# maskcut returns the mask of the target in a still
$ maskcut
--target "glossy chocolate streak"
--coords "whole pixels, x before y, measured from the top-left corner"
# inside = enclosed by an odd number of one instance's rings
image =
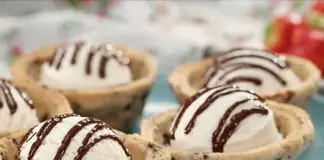
[[[74,114],[64,114],[66,115],[62,115],[56,116],[45,122],[44,123],[36,135],[37,136],[37,140],[31,145],[30,151],[28,155],[28,160],[33,160],[33,158],[39,148],[46,137],[57,124],[61,122],[64,118],[75,116],[77,116]],[[22,143],[24,143],[23,141]]]
[[[83,147],[87,145],[90,139],[96,132],[101,130],[107,127],[105,125],[104,123],[100,123],[98,124],[88,133],[87,134],[83,141],[82,142],[82,146],[78,148],[80,149],[77,150],[79,155],[80,153],[81,155],[82,149]]]
[[[14,114],[17,110],[17,104],[11,92],[10,88],[7,83],[3,80],[2,79],[2,84],[0,85],[0,89],[1,89],[4,95],[6,103],[7,103],[9,111],[10,111],[10,114]]]
[[[59,51],[58,49],[56,50],[55,51],[55,52],[49,61],[49,66],[52,66],[54,62],[55,58],[57,55]]]
[[[124,147],[122,143],[116,136],[112,135],[103,135],[98,138],[94,139],[95,140],[82,148],[80,153],[73,159],[76,160],[82,160],[82,158],[86,155],[88,151],[98,143],[103,140],[108,139],[112,140],[120,144],[120,145],[123,149],[124,150],[126,155],[129,156],[131,155],[127,152],[127,151],[125,147]]]
[[[82,48],[82,47],[84,43],[82,42],[77,43],[75,44],[75,48],[71,59],[71,63],[72,65],[76,64],[76,60],[81,48]]]
[[[115,59],[119,64],[124,65],[128,65],[130,61],[123,59],[122,55],[117,52],[113,50],[108,49],[106,45],[100,45],[98,46],[92,46],[86,54],[87,54],[86,62],[85,67],[85,71],[87,75],[90,75],[92,71],[92,67],[95,56],[100,56],[99,63],[98,73],[100,78],[105,78],[106,76],[106,68],[107,64],[110,59]],[[56,50],[56,51],[52,57],[49,62],[50,67],[51,66],[55,63],[56,63],[56,67],[55,65],[56,70],[59,70],[61,66],[62,61],[67,57],[67,48],[61,48]],[[75,44],[75,47],[72,53],[72,57],[70,61],[71,64],[73,65],[77,63],[78,57],[81,51],[84,47],[83,48],[84,44],[85,43],[82,42]],[[59,62],[54,62],[54,61],[58,61]]]
[[[56,68],[57,70],[60,69],[62,62],[65,56],[66,52],[65,50],[62,50],[60,56],[60,57],[57,63]]]
[[[219,70],[218,66],[213,66],[213,68],[211,69],[213,69],[209,75],[205,78],[204,86],[202,87],[206,88],[207,87],[210,80],[217,74]]]
[[[33,103],[33,101],[29,98],[25,92],[23,92],[16,88],[16,89],[19,93],[19,94],[28,106],[32,109],[34,108]]]
[[[223,74],[219,79],[220,80],[224,79],[227,75],[233,72],[244,69],[253,68],[262,70],[268,73],[278,80],[283,86],[286,86],[287,84],[287,82],[279,75],[270,69],[263,66],[257,64],[247,63],[236,63],[232,65],[230,65],[234,67],[230,69]]]
[[[262,98],[261,98],[257,95],[251,92],[246,90],[242,90],[238,88],[234,88],[235,89],[233,90],[225,91],[229,89],[234,89],[232,88],[234,87],[225,87],[225,88],[215,91],[214,93],[209,96],[208,97],[205,101],[196,111],[185,128],[185,134],[189,134],[193,128],[198,117],[201,114],[207,109],[211,106],[211,104],[219,98],[224,96],[239,92],[252,94],[256,97],[261,101],[262,101]]]
[[[218,123],[216,130],[213,132],[212,137],[213,137],[212,140],[213,148],[216,145],[217,146],[219,134],[221,133],[221,131],[223,128],[226,122],[230,116],[231,114],[236,108],[245,103],[252,100],[258,100],[256,99],[243,99],[243,100],[236,102],[226,110],[223,116]]]
[[[233,60],[245,58],[254,58],[267,61],[271,63],[280,69],[284,69],[289,67],[288,62],[287,64],[285,60],[280,59],[280,57],[276,55],[272,55],[275,57],[267,57],[261,54],[247,54],[231,55],[227,55],[229,54],[241,51],[260,52],[265,52],[271,54],[271,53],[266,51],[257,49],[249,48],[234,48],[224,53],[224,56],[216,57],[214,61],[215,63],[219,65],[220,66],[214,66],[214,69],[210,75],[205,80],[204,86],[206,87],[211,79],[219,72],[217,71],[223,68],[223,69],[227,67],[237,66],[237,68],[233,70],[226,71],[219,79],[220,80],[224,79],[226,76],[234,71],[247,68],[253,68],[260,69],[267,72],[277,79],[283,86],[287,85],[286,81],[280,76],[273,71],[266,67],[251,63],[238,63],[234,62],[231,64],[226,65],[228,61],[229,62]],[[251,82],[257,85],[258,82],[254,80],[253,81],[249,80],[249,82]],[[236,66],[239,64],[244,64],[246,65]],[[246,81],[246,79],[242,79],[242,81]],[[237,82],[241,82],[237,79],[236,83]]]
[[[88,55],[87,61],[86,64],[86,73],[87,75],[91,74],[91,68],[94,55],[94,53],[92,50]]]
[[[99,69],[99,74],[100,78],[105,78],[106,76],[106,66],[108,59],[109,58],[105,55],[103,55],[100,60]]]
[[[100,122],[100,120],[91,118],[87,118],[79,122],[70,129],[62,141],[60,146],[57,151],[56,156],[55,154],[54,160],[60,160],[62,158],[66,151],[72,140],[77,134],[80,131],[86,126],[91,125],[91,124]]]
[[[175,120],[173,127],[171,131],[170,136],[169,138],[171,139],[175,139],[175,135],[174,135],[177,128],[182,117],[184,113],[192,103],[202,95],[207,92],[211,90],[212,89],[214,89],[222,87],[223,86],[215,86],[217,87],[209,88],[211,89],[206,88],[199,91],[193,96],[191,98],[184,102],[184,104],[178,109],[180,110],[178,114],[176,119]]]
[[[212,137],[212,148],[213,152],[222,152],[224,151],[224,147],[226,143],[236,130],[240,123],[247,118],[252,115],[255,114],[267,115],[268,114],[268,110],[264,108],[254,108],[250,109],[245,109],[240,112],[233,115],[231,119],[230,120],[229,124],[227,124],[222,133],[219,137]]]
[[[33,101],[28,97],[27,93],[22,91],[18,88],[15,86],[11,84],[12,83],[7,81],[7,83],[11,83],[9,84],[16,89],[21,97],[30,108],[33,109],[34,108],[33,103]],[[4,79],[3,81],[5,81]]]
[[[289,67],[285,64],[287,63],[279,63],[279,61],[282,61],[278,58],[280,57],[272,58],[266,57],[261,55],[249,54],[241,54],[243,55],[230,56],[225,58],[221,60],[220,61],[221,64],[223,64],[230,61],[237,59],[244,58],[257,58],[265,60],[269,62],[270,62],[275,65],[281,69],[283,69]]]
[[[229,84],[228,85],[237,83],[238,82],[246,82],[253,83],[255,85],[259,86],[263,83],[262,82],[259,78],[248,77],[242,76],[238,76],[236,77],[235,77],[226,81],[225,84]]]

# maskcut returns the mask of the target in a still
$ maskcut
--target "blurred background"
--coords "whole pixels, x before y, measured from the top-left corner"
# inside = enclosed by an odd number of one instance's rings
[[[216,54],[233,47],[244,46],[268,49],[283,54],[292,54],[304,57],[313,61],[319,68],[324,69],[324,1],[318,0],[233,0],[179,1],[157,0],[152,1],[136,0],[0,0],[0,70],[1,76],[10,77],[9,66],[16,57],[29,52],[40,47],[57,43],[70,42],[85,40],[99,42],[109,42],[126,45],[136,49],[149,52],[156,57],[159,63],[160,74],[156,85],[166,85],[166,75],[177,65],[190,61],[198,60],[204,57]],[[166,87],[158,92],[153,92],[154,97],[171,96],[166,99],[173,98]]]

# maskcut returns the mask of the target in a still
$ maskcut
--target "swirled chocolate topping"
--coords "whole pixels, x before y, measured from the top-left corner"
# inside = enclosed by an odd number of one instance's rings
[[[99,45],[94,45],[90,47],[86,46],[86,43],[82,42],[81,42],[74,44],[74,45],[71,49],[71,46],[64,47],[62,48],[58,48],[53,55],[53,56],[49,61],[49,65],[53,67],[57,70],[61,69],[63,67],[78,65],[84,65],[85,67],[84,72],[85,70],[86,75],[91,75],[94,70],[96,70],[99,77],[101,78],[105,78],[106,76],[106,67],[110,59],[115,59],[119,64],[124,65],[128,65],[129,63],[129,59],[123,56],[122,52],[117,50],[110,45],[101,44]],[[79,61],[81,56],[86,56],[85,64],[78,64],[81,63],[77,61]],[[94,64],[94,62],[97,57],[99,60],[99,64],[98,66]],[[94,68],[94,66],[96,67],[98,68]],[[84,55],[81,54],[86,54]]]
[[[288,64],[284,58],[269,52],[262,50],[250,48],[235,48],[226,52],[221,56],[215,57],[215,66],[211,67],[209,71],[206,75],[204,87],[209,86],[210,88],[210,83],[213,79],[219,85],[223,84],[227,84],[231,85],[243,82],[254,84],[255,86],[259,86],[264,84],[264,80],[258,74],[254,75],[243,75],[238,73],[247,70],[251,70],[262,71],[266,74],[269,75],[283,87],[286,87],[288,83],[286,78],[278,73],[289,68]]]
[[[171,140],[176,140],[175,133],[180,122],[183,118],[184,114],[193,103],[197,101],[197,99],[208,92],[212,92],[208,96],[194,112],[188,122],[185,126],[184,130],[184,134],[189,135],[194,128],[198,118],[212,106],[212,104],[222,98],[236,94],[243,94],[248,98],[242,99],[233,99],[232,104],[226,108],[225,112],[220,119],[217,126],[212,134],[212,138],[211,144],[213,152],[224,152],[224,147],[227,142],[235,132],[242,122],[249,117],[256,114],[261,115],[267,115],[269,111],[260,104],[264,102],[263,99],[251,91],[241,89],[235,86],[215,86],[217,87],[207,88],[203,89],[193,96],[181,106],[176,117],[175,117],[173,125],[170,131],[170,136]],[[256,105],[248,109],[239,109],[245,104],[252,101],[261,103],[252,103]]]
[[[10,114],[12,114],[16,113],[18,106],[17,102],[17,98],[21,98],[25,103],[27,105],[31,108],[33,108],[33,102],[27,95],[27,94],[16,87],[9,81],[7,80],[1,79],[0,85],[0,89],[2,93],[4,99],[0,99],[0,109],[6,104],[10,112]],[[13,94],[13,92],[17,92],[19,96],[20,97],[15,97]]]
[[[94,135],[98,133],[106,129],[110,129],[106,124],[101,121],[97,119],[91,118],[84,118],[78,122],[70,128],[62,139],[60,144],[55,153],[53,160],[61,160],[67,151],[74,138],[79,135],[82,130],[91,125],[95,126],[89,130],[81,142],[82,142],[81,146],[75,150],[77,154],[74,155],[74,160],[82,160],[85,155],[97,144],[104,140],[108,139],[115,142],[120,145],[126,156],[131,157],[127,150],[123,145],[121,141],[112,133],[114,132],[108,133],[100,133],[98,138]],[[73,114],[67,114],[65,115],[61,115],[53,117],[42,124],[38,131],[34,131],[36,128],[32,128],[25,136],[22,141],[22,146],[26,143],[30,143],[29,141],[36,140],[32,144],[29,150],[28,155],[28,160],[33,160],[36,153],[39,149],[47,140],[45,140],[54,129],[57,126],[63,123],[72,123],[70,122],[64,122],[65,119],[73,117],[81,117],[77,115]],[[23,150],[20,148],[20,152]]]

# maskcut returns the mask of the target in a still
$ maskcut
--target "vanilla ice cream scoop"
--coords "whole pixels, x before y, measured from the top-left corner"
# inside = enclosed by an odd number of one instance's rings
[[[241,89],[235,86],[226,86],[218,86],[211,88],[206,88],[201,90],[183,104],[180,108],[174,120],[170,129],[170,144],[172,148],[198,152],[237,152],[244,151],[282,140],[282,136],[278,131],[276,127],[273,112],[271,111],[260,97],[251,91]]]
[[[299,78],[290,68],[284,57],[276,55],[266,51],[257,49],[247,48],[236,48],[229,51],[225,54],[221,56],[215,57],[215,66],[210,67],[205,76],[205,87],[211,87],[226,84],[233,85],[237,85],[242,88],[254,90],[259,94],[272,94],[277,93],[280,89],[287,88],[293,88],[299,85],[302,82]]]
[[[13,132],[21,130],[25,130],[39,123],[39,122],[36,111],[33,106],[33,102],[28,96],[25,92],[22,91],[17,88],[9,81],[2,79],[0,81],[0,118],[1,116],[0,132]]]
[[[97,119],[78,116],[74,114],[67,114],[53,117],[50,119],[32,128],[24,137],[21,144],[19,156],[20,160],[85,160],[130,160],[131,156],[113,131],[103,122]]]
[[[111,45],[103,44],[94,44],[82,42],[69,45],[65,47],[59,48],[55,51],[54,55],[50,61],[43,64],[41,68],[40,83],[51,88],[68,90],[71,89],[93,89],[124,84],[128,83],[132,81],[132,74],[129,65],[129,58],[124,56],[123,52]]]

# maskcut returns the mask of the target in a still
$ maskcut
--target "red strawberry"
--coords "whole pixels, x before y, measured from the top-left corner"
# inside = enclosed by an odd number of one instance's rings
[[[295,28],[292,39],[292,45],[290,50],[289,53],[294,55],[301,56],[312,61],[313,62],[322,70],[322,75],[324,72],[324,31],[317,29],[313,29],[304,24],[300,24]]]
[[[316,0],[313,4],[311,8],[312,11],[318,11],[316,12],[324,13],[324,1],[322,0]]]
[[[285,16],[280,16],[276,17],[273,21],[271,21],[266,30],[265,37],[265,44],[267,49],[275,52],[284,52],[288,50],[290,48],[291,44],[291,37],[296,24],[293,21],[293,15],[283,15]]]

